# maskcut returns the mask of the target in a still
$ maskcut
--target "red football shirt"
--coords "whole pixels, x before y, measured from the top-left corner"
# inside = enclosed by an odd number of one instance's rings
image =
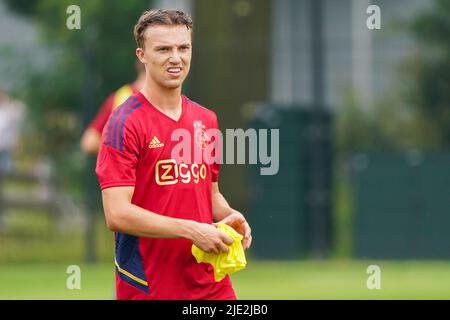
[[[96,172],[102,189],[120,186],[134,186],[133,204],[161,215],[207,223],[213,223],[211,190],[213,181],[217,182],[220,165],[204,160],[202,156],[198,162],[184,163],[172,157],[172,150],[180,141],[171,141],[172,132],[177,129],[186,129],[190,134],[191,152],[204,152],[205,130],[218,127],[217,119],[214,112],[203,107],[182,96],[182,112],[178,122],[157,110],[139,91],[112,113],[102,135],[102,143],[97,162]],[[214,281],[213,267],[209,264],[197,263],[191,252],[192,242],[186,239],[166,239],[138,237],[126,234],[116,233],[116,290],[118,299],[236,299],[229,276],[219,282]]]

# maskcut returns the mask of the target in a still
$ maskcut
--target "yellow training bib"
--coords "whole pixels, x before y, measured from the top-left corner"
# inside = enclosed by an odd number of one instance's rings
[[[217,254],[205,252],[196,246],[192,244],[192,253],[198,263],[204,262],[205,263],[210,263],[214,268],[215,281],[218,282],[222,280],[227,274],[231,274],[245,268],[246,266],[246,257],[241,242],[244,237],[237,232],[231,227],[225,224],[218,224],[217,228],[233,239],[235,241],[227,248],[229,249],[228,253],[223,253]]]
[[[128,84],[123,86],[116,91],[114,95],[113,110],[117,108],[119,106],[124,102],[126,101],[126,99],[132,95],[133,95],[133,91],[131,85]]]

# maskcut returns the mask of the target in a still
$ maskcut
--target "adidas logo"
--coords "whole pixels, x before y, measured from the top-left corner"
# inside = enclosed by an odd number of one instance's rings
[[[161,143],[157,137],[155,135],[154,137],[150,143],[148,147],[151,148],[159,148],[164,147],[164,143]]]

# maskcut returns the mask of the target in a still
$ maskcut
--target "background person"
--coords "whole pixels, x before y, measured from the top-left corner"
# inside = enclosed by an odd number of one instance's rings
[[[13,153],[18,143],[19,139],[25,111],[23,103],[17,100],[14,100],[10,97],[0,88],[0,174],[7,175],[11,173],[14,168],[13,157]]]
[[[142,63],[138,60],[135,60],[135,67],[137,76],[136,80],[132,83],[123,86],[108,96],[101,106],[97,114],[83,134],[80,143],[82,151],[87,154],[97,154],[101,140],[101,133],[112,111],[120,105],[130,96],[137,92],[143,86],[145,79],[145,69]]]

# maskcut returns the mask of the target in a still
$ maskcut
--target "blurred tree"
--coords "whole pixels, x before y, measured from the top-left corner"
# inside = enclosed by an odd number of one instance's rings
[[[110,92],[135,78],[134,61],[135,45],[132,30],[137,19],[144,10],[148,10],[150,1],[146,0],[111,1],[89,0],[40,0],[26,1],[6,0],[12,10],[33,19],[39,27],[42,43],[48,50],[51,64],[43,70],[30,70],[27,85],[19,91],[29,107],[30,115],[34,127],[27,149],[30,153],[36,156],[42,155],[49,156],[55,161],[58,176],[63,184],[73,184],[80,179],[70,179],[79,177],[84,167],[82,163],[79,148],[79,140],[83,125],[83,112],[88,113],[85,118],[93,116],[100,104]],[[71,5],[79,5],[81,12],[81,30],[69,30],[66,25],[66,21],[69,16],[66,9]],[[86,82],[88,78],[94,94],[89,104],[92,107],[86,110]]]
[[[37,4],[38,4],[40,0],[4,0],[4,1],[12,11],[21,14],[28,16],[33,15],[36,13]]]
[[[381,150],[390,151],[398,150],[438,148],[441,144],[441,136],[437,128],[431,120],[427,120],[416,110],[412,110],[412,105],[409,98],[405,99],[403,91],[396,86],[395,90],[391,90],[375,101],[373,109],[369,110],[362,108],[362,104],[355,93],[351,91],[347,92],[341,105],[336,113],[334,128],[334,133],[335,146],[338,152],[338,157],[357,151]],[[405,86],[406,82],[401,85]]]
[[[193,60],[189,78],[190,84],[190,94],[194,99],[208,108],[212,109],[217,113],[222,131],[226,128],[247,128],[249,119],[245,118],[244,113],[245,107],[251,107],[258,103],[268,100],[270,91],[268,86],[269,82],[270,48],[270,23],[271,1],[265,0],[217,0],[213,1],[205,0],[195,0],[195,8]],[[248,206],[251,187],[249,183],[249,178],[246,174],[248,167],[241,165],[223,165],[221,171],[221,187],[232,204],[244,212]]]
[[[410,31],[422,48],[408,64],[408,71],[406,74],[410,75],[406,93],[410,104],[415,107],[419,117],[425,122],[424,127],[431,131],[430,133],[436,136],[441,146],[450,146],[450,1],[446,0],[434,0],[432,5],[429,10],[418,15],[409,25]]]
[[[417,50],[409,55],[399,66],[396,86],[375,101],[374,108],[369,111],[362,108],[355,92],[349,92],[343,102],[336,115],[335,130],[336,147],[345,153],[349,151],[375,149],[393,150],[414,148],[425,149],[441,148],[450,146],[450,2],[445,0],[434,0],[429,9],[419,14],[410,21],[401,24],[408,33],[412,34],[416,42]]]

